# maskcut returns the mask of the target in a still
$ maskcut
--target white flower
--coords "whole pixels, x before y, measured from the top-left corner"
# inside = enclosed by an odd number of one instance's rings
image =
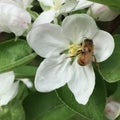
[[[120,114],[120,103],[119,103],[115,101],[110,101],[108,102],[107,103],[105,109],[105,113],[106,117],[110,120],[115,120]]]
[[[82,53],[81,51],[81,47],[84,42],[85,39],[91,39],[92,42],[93,40],[94,48],[93,53],[95,57],[97,62],[101,62],[105,60],[112,54],[114,47],[114,41],[112,36],[108,33],[104,31],[98,29],[94,20],[89,16],[85,14],[75,14],[65,18],[63,21],[62,26],[57,25],[53,24],[42,24],[33,28],[32,28],[27,37],[27,40],[30,46],[34,49],[37,54],[45,58],[46,58],[40,65],[36,73],[35,82],[35,87],[38,91],[43,92],[48,92],[56,89],[66,84],[66,82],[68,86],[74,95],[76,100],[81,104],[85,104],[88,102],[89,98],[93,91],[95,83],[95,76],[91,62],[88,65],[84,66],[79,65],[77,61],[79,57],[80,56],[75,53]],[[71,57],[74,56],[76,57]]]
[[[14,82],[15,78],[14,72],[13,71],[9,71],[11,72],[0,73],[0,106],[1,106],[5,105],[17,95],[18,89],[18,83],[19,85],[18,81],[16,82]]]
[[[65,12],[69,12],[83,9],[90,7],[93,3],[93,2],[86,0],[66,0],[64,5],[61,7],[60,11],[64,13]]]
[[[34,1],[32,0],[11,0],[17,2],[21,7],[21,8],[25,9]]]
[[[73,11],[78,10],[85,9],[83,8],[88,8],[87,14],[91,16],[97,20],[100,21],[111,21],[116,18],[119,14],[114,12],[114,11],[111,10],[108,6],[101,4],[93,2],[91,2],[87,0],[78,0],[78,5],[77,3],[76,7],[74,7]]]
[[[34,27],[40,24],[49,23],[53,21],[57,16],[61,14],[66,13],[80,9],[83,9],[88,7],[94,3],[86,0],[45,0],[47,1],[43,0],[37,0],[40,2],[42,9],[43,7],[44,12],[41,13],[38,17],[33,24]]]
[[[54,20],[54,19],[57,13],[58,15],[59,13],[61,5],[64,3],[64,0],[37,0],[40,2],[41,6],[42,7],[44,11],[40,14],[33,24],[33,26],[37,26],[38,24],[49,23]]]
[[[9,102],[17,95],[18,91],[19,83],[20,81],[24,83],[28,88],[31,88],[33,85],[31,81],[27,78],[17,79],[16,83],[14,80],[15,80],[15,75],[13,71],[9,71],[9,72],[0,73],[0,106],[7,105],[8,103]]]
[[[29,7],[29,5],[34,1],[32,0],[0,0],[0,2],[3,2],[13,4],[18,6],[22,8],[23,9],[27,9],[25,8]]]
[[[88,14],[94,18],[99,21],[111,21],[116,18],[119,14],[118,14],[111,10],[108,6],[96,3],[93,4],[93,6],[92,4],[88,10],[87,14]]]
[[[29,13],[20,7],[14,2],[7,1],[9,2],[3,1],[1,0],[0,3],[0,17],[1,15],[0,20],[0,32],[8,32],[8,33],[12,32],[17,36],[18,36],[22,35],[25,31],[26,30],[27,30],[31,22],[31,17]]]

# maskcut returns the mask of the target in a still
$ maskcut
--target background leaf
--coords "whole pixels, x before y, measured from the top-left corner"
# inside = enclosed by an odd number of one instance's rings
[[[20,78],[23,77],[21,78],[25,77],[23,78],[28,77],[34,77],[36,73],[37,67],[33,66],[24,65],[26,66],[21,66],[13,69],[15,73],[15,76],[18,78]]]
[[[120,120],[120,116],[119,115],[117,119],[116,117],[116,120]]]
[[[0,120],[25,120],[25,115],[23,107],[21,103],[15,99],[8,104],[8,105],[0,107]]]
[[[62,103],[61,102],[57,97],[55,93],[56,92],[45,93],[41,93],[35,92],[37,93],[32,94],[26,98],[24,102],[24,106],[26,114],[26,120],[67,120],[72,117],[72,116],[76,114],[75,113],[69,109]]]
[[[105,97],[106,99],[105,88],[103,82],[103,80],[99,74],[97,74],[96,77],[97,80],[94,92],[93,93],[89,100],[90,101],[86,104],[88,105],[81,105],[77,103],[73,95],[70,91],[67,86],[65,86],[57,90],[58,95],[63,102],[72,109],[79,113],[81,116],[85,118],[85,120],[105,120],[104,115]]]
[[[120,80],[117,85],[117,88],[113,95],[111,97],[112,99],[118,102],[120,102]]]
[[[2,72],[13,68],[29,62],[36,57],[36,54],[34,53],[32,53],[32,49],[28,46],[27,42],[23,40],[18,40],[16,41],[12,40],[8,40],[10,41],[0,43],[0,72]]]
[[[116,35],[114,36],[115,44],[115,48],[113,53],[110,58],[109,58],[105,61],[101,63],[100,64],[99,66],[100,72],[104,79],[109,82],[115,82],[120,80],[120,62],[119,64],[120,60],[120,49],[119,51],[120,45],[120,35]]]

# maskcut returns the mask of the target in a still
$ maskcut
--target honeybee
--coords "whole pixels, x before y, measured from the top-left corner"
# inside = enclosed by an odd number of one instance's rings
[[[89,64],[93,61],[94,55],[93,51],[94,53],[94,48],[93,41],[89,39],[85,39],[81,44],[81,49],[82,50],[78,51],[77,55],[78,53],[78,60],[77,61],[79,65],[84,66]]]

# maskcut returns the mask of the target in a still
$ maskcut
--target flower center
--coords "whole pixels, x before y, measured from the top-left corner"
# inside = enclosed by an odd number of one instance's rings
[[[85,66],[89,64],[93,61],[93,58],[95,58],[94,55],[94,48],[93,41],[90,39],[85,39],[82,43],[78,45],[74,44],[70,45],[68,51],[69,56],[67,56],[72,58],[73,61],[75,59],[72,57],[76,57],[77,55],[78,60],[77,58],[77,63],[82,66]]]
[[[73,57],[78,55],[78,51],[82,50],[82,49],[81,45],[80,45],[73,44],[69,46],[69,48],[68,53],[70,57]]]
[[[60,9],[61,5],[61,0],[54,0],[54,7],[55,11],[58,11]]]

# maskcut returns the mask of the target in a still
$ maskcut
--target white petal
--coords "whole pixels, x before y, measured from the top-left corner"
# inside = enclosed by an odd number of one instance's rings
[[[9,90],[7,89],[10,89],[14,81],[15,77],[14,73],[15,72],[12,71],[8,72],[0,73],[0,97],[2,93],[3,94],[7,91]]]
[[[68,84],[68,86],[73,93],[77,102],[80,104],[86,105],[85,104],[88,102],[89,98],[93,91],[95,83],[95,76],[94,71],[92,65],[88,65],[83,67],[84,66],[77,65],[79,64],[75,61],[74,65],[73,63],[74,74],[72,79]]]
[[[0,0],[0,5],[2,3],[6,3],[15,5],[19,7],[21,7],[17,4],[18,3],[13,0]]]
[[[47,57],[51,55],[58,54],[64,50],[68,47],[69,41],[66,40],[63,36],[61,32],[61,30],[60,26],[53,24],[44,24],[40,25],[36,27],[32,28],[32,29],[29,33],[27,37],[27,40],[29,44],[33,49],[33,51],[34,49],[36,53],[43,57]]]
[[[37,0],[45,6],[48,6],[53,7],[54,3],[53,5],[53,0]]]
[[[63,56],[57,56],[53,58],[48,58],[43,61],[40,65],[37,71],[35,79],[35,87],[38,91],[43,92],[48,92],[58,88],[66,84],[71,78],[73,72],[72,71],[70,63],[70,58],[66,58],[63,54]]]
[[[23,7],[26,8],[35,0],[23,0]],[[22,0],[17,0],[20,1]]]
[[[33,87],[33,83],[29,80],[31,79],[25,78],[19,78],[21,79],[17,79],[23,82],[28,88],[32,88]]]
[[[114,40],[112,36],[113,35],[111,35],[107,32],[100,30],[96,33],[96,34],[94,38],[93,37],[94,47],[94,54],[97,62],[101,62],[105,60],[109,57],[110,57],[113,52],[115,45],[114,44]]]
[[[94,3],[87,0],[79,0],[79,1],[76,7],[75,6],[75,10],[79,10],[82,9],[87,8],[93,4]]]
[[[55,17],[55,11],[53,10],[47,10],[49,11],[45,11],[40,14],[33,24],[33,27],[38,26],[40,24],[49,23],[53,21]]]
[[[29,25],[31,22],[31,17],[29,13],[21,8],[13,4],[0,2],[0,24],[1,22],[0,27],[0,32],[11,32],[15,33],[16,36],[18,36],[22,35],[25,31],[27,28],[28,30]]]
[[[71,40],[74,44],[75,43],[79,44],[83,39],[84,37],[84,39],[87,38],[92,38],[95,34],[98,29],[95,22],[92,17],[89,16],[85,14],[75,14],[70,16],[69,16],[65,18],[62,25],[64,35],[65,34],[67,38],[67,39]]]
[[[66,0],[65,4],[62,5],[60,9],[60,13],[65,13],[73,11],[77,4],[78,3],[74,0]]]
[[[21,7],[22,8],[26,9],[33,1],[34,0],[13,0],[18,3]]]
[[[0,0],[0,3],[7,3],[16,5],[18,7],[22,7],[20,8],[25,9],[34,1],[32,0]]]
[[[8,91],[5,92],[7,93],[4,93],[4,94],[0,96],[0,106],[5,105],[17,95],[19,82],[15,82],[15,84],[14,82]]]

